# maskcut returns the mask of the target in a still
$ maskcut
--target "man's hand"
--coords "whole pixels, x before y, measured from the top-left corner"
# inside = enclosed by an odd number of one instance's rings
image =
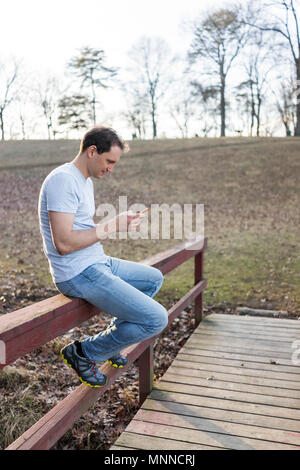
[[[140,224],[142,220],[146,217],[146,213],[149,211],[149,207],[140,212],[126,211],[121,213],[117,216],[106,223],[97,225],[96,228],[97,235],[100,240],[106,239],[110,234],[124,232],[135,231]]]
[[[147,208],[140,212],[127,211],[122,213],[117,216],[116,231],[118,232],[122,232],[135,231],[140,224],[142,220],[146,217],[146,213],[149,209]]]

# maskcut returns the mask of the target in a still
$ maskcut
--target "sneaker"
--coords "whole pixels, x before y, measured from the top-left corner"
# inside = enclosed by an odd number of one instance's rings
[[[103,387],[107,382],[107,377],[97,368],[96,363],[88,359],[81,356],[77,353],[77,348],[78,340],[61,349],[60,353],[65,363],[70,367],[75,370],[81,382],[91,387]]]
[[[119,355],[115,356],[114,356],[107,360],[113,367],[121,368],[125,366],[128,362],[128,360],[125,356]]]

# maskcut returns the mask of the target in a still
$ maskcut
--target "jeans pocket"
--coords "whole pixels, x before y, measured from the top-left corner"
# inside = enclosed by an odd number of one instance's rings
[[[56,286],[59,291],[60,292],[67,297],[74,298],[81,298],[82,296],[78,290],[76,286],[72,281],[73,280],[69,280],[67,281],[56,283]]]
[[[110,269],[109,265],[106,263],[99,263],[96,265],[91,265],[79,274],[84,277],[89,281],[92,282],[98,281],[102,274]]]

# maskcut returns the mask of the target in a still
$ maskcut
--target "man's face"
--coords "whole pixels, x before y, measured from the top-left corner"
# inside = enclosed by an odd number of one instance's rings
[[[115,165],[119,160],[123,151],[116,145],[112,145],[109,152],[104,152],[106,153],[99,154],[96,147],[94,146],[89,147],[88,152],[88,171],[90,176],[99,179],[103,177],[106,174],[112,173]]]

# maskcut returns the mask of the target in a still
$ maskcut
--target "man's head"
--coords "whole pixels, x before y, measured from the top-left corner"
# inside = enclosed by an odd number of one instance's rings
[[[105,173],[113,171],[114,166],[119,160],[122,153],[128,151],[128,146],[118,134],[112,128],[101,126],[95,126],[86,133],[81,141],[80,150],[80,154],[86,156],[87,169],[90,177],[101,178]]]

